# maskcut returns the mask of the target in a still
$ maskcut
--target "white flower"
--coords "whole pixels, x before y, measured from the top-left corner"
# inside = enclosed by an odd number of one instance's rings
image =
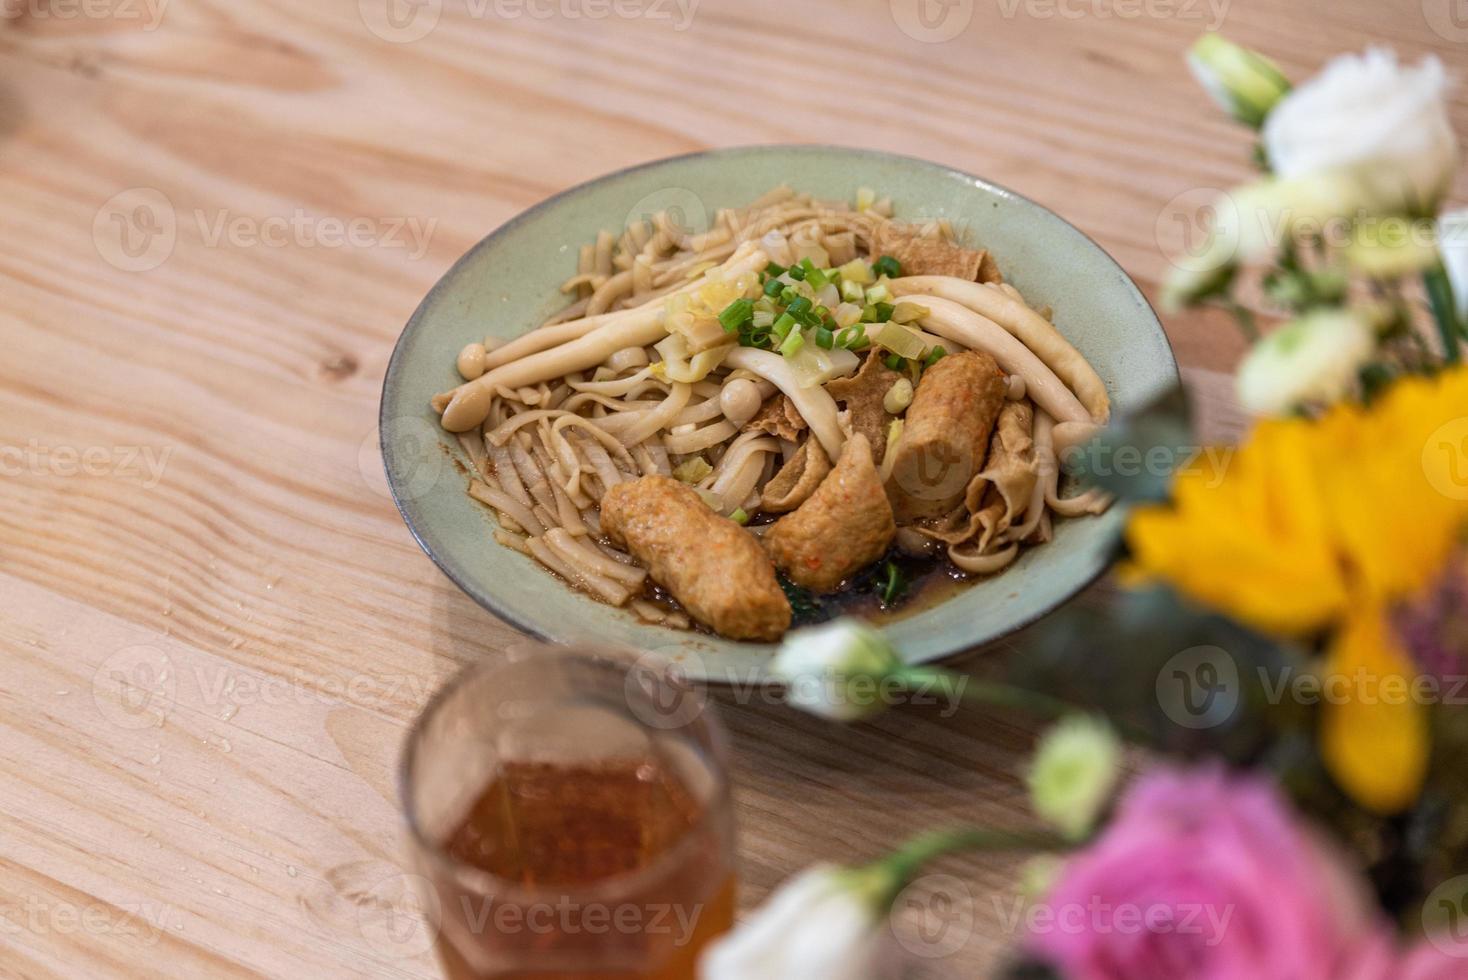
[[[1357,222],[1351,239],[1342,253],[1353,268],[1372,279],[1381,280],[1397,279],[1417,274],[1437,266],[1440,260],[1436,232],[1431,221],[1389,216]]]
[[[773,675],[786,684],[786,703],[823,717],[841,721],[852,721],[879,712],[883,707],[880,696],[881,681],[902,668],[902,662],[884,636],[877,630],[857,620],[848,618],[818,626],[798,630],[787,635],[770,668]]]
[[[1218,34],[1206,34],[1195,43],[1186,60],[1195,77],[1221,107],[1240,121],[1255,127],[1260,126],[1270,111],[1290,90],[1290,84],[1275,64],[1257,53],[1228,41]]]
[[[816,865],[783,885],[760,909],[712,946],[701,957],[699,972],[700,980],[867,980],[878,976],[882,933],[876,928],[884,911],[876,906],[873,893],[861,887],[860,875],[831,865]]]
[[[1242,362],[1237,376],[1240,402],[1255,414],[1283,414],[1307,402],[1331,403],[1342,398],[1357,380],[1359,370],[1371,357],[1375,348],[1375,333],[1367,321],[1353,312],[1342,310],[1321,310],[1309,313],[1284,326],[1259,342]]]
[[[1320,75],[1291,92],[1272,109],[1263,128],[1263,141],[1273,172],[1286,181],[1301,181],[1331,175],[1349,176],[1355,187],[1354,207],[1373,213],[1431,214],[1449,184],[1457,163],[1457,142],[1449,122],[1444,97],[1448,82],[1441,63],[1430,56],[1415,67],[1400,66],[1392,51],[1375,47],[1360,55],[1345,55],[1332,60]]]
[[[1439,249],[1454,291],[1460,323],[1468,323],[1468,209],[1442,214],[1438,220]]]
[[[1197,255],[1174,260],[1175,269],[1164,288],[1164,301],[1169,308],[1179,308],[1228,291],[1237,267],[1245,261],[1259,259],[1276,252],[1298,226],[1319,230],[1334,217],[1353,213],[1357,208],[1357,182],[1341,173],[1313,178],[1289,180],[1270,178],[1239,187],[1213,200],[1214,223],[1204,249]]]
[[[1036,814],[1074,841],[1087,835],[1114,789],[1119,773],[1121,744],[1109,726],[1102,721],[1084,715],[1063,719],[1041,738],[1027,780]]]

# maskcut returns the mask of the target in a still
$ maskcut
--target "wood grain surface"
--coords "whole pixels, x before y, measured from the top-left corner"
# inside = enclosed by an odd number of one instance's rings
[[[516,634],[464,598],[416,548],[384,491],[373,425],[382,375],[398,331],[429,286],[480,236],[546,195],[628,164],[711,146],[781,141],[851,143],[921,156],[990,177],[1060,212],[1105,246],[1153,297],[1183,227],[1171,202],[1248,176],[1248,137],[1214,111],[1188,77],[1181,52],[1207,26],[1267,51],[1299,78],[1332,53],[1376,41],[1464,66],[1468,26],[1448,0],[928,0],[921,20],[914,1],[550,0],[0,0],[0,828],[0,976],[436,977],[433,953],[384,931],[405,868],[394,776],[403,733],[434,688],[461,665],[497,654]],[[844,731],[760,702],[723,706],[735,739],[744,908],[808,862],[870,856],[920,828],[972,819],[1012,827],[1025,819],[1020,768],[1034,736],[1030,723],[988,713],[914,708]],[[974,977],[997,964],[1013,940],[1016,859],[977,858],[945,864],[973,893],[973,933],[954,954],[922,965],[923,975]],[[1172,317],[1167,328],[1213,439],[1238,431],[1227,375],[1243,348],[1225,319]],[[1456,128],[1468,133],[1468,97],[1454,95]],[[1024,656],[1023,635],[992,654]]]

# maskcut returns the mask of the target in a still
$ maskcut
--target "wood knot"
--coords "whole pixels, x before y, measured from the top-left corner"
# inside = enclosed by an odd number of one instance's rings
[[[359,367],[358,361],[350,355],[342,354],[322,361],[318,366],[318,370],[321,375],[331,380],[336,381],[344,380],[356,373]]]

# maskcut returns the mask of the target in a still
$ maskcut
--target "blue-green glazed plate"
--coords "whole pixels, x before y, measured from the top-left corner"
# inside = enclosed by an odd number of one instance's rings
[[[1131,279],[1097,244],[1048,209],[977,177],[924,161],[883,153],[827,146],[765,146],[703,152],[640,165],[570,189],[532,208],[489,235],[454,265],[425,298],[401,334],[385,377],[379,424],[388,479],[403,518],[422,548],[454,582],[483,607],[529,633],[554,641],[626,645],[679,660],[690,677],[713,682],[751,683],[761,677],[774,648],[640,623],[631,613],[605,606],[570,589],[528,558],[492,540],[493,516],[468,496],[457,442],[437,427],[429,398],[459,383],[454,364],[461,347],[488,334],[508,338],[527,332],[565,303],[557,287],[575,271],[578,248],[603,228],[618,230],[630,219],[668,208],[680,208],[686,228],[710,224],[718,208],[744,205],[782,182],[821,198],[852,200],[863,186],[893,199],[900,219],[948,219],[972,244],[992,250],[1004,275],[1034,304],[1052,306],[1055,322],[1106,380],[1115,413],[1139,406],[1178,380],[1175,361],[1158,318]],[[885,627],[898,648],[913,662],[935,661],[996,640],[1040,618],[1083,589],[1107,568],[1123,514],[1117,508],[1101,517],[1058,521],[1053,542],[1027,550],[1008,570]]]

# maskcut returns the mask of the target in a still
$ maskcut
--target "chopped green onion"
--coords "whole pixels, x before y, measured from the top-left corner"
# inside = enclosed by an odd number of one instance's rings
[[[795,288],[786,286],[781,292],[779,296],[779,301],[787,305],[792,302],[801,295]]]
[[[900,265],[896,259],[889,255],[883,255],[876,260],[873,264],[874,271],[879,275],[885,275],[891,278],[898,278],[901,274]]]
[[[776,278],[770,278],[764,285],[763,292],[766,297],[775,297],[781,294],[786,287],[784,283]]]
[[[743,508],[739,508],[729,515],[731,520],[738,524],[743,525],[747,524],[749,517],[748,513]]]
[[[901,595],[906,591],[907,585],[905,578],[895,562],[888,560],[883,567],[883,579],[879,590],[883,605],[890,605]]]
[[[876,322],[878,319],[876,306],[873,304],[869,304],[864,307],[860,318],[862,322]]]
[[[891,320],[895,309],[891,303],[879,302],[875,304],[877,317],[879,321],[887,321]]]
[[[794,317],[798,317],[812,309],[814,305],[811,300],[803,296],[797,296],[791,301],[787,305],[786,313]]]
[[[801,259],[798,266],[803,270],[804,278],[808,278],[810,274],[819,271],[817,267],[808,256]]]
[[[860,259],[854,259],[837,269],[844,283],[850,283],[863,286],[872,284],[875,280],[872,268],[868,263]]]
[[[834,345],[834,335],[832,331],[823,326],[816,329],[814,339],[817,346],[824,349],[832,349]]]
[[[884,359],[884,363],[890,370],[899,371],[903,370],[905,363],[905,359],[898,355],[894,354],[890,354]]]
[[[868,303],[877,303],[887,301],[891,299],[891,295],[890,290],[885,283],[880,283],[867,289],[865,298]]]
[[[899,302],[894,306],[892,318],[895,322],[906,324],[914,322],[931,315],[931,310],[927,307],[920,304],[909,302]]]
[[[922,357],[926,350],[924,342],[919,335],[910,328],[891,322],[886,322],[877,327],[872,334],[872,342],[899,357],[915,359]]]
[[[843,279],[841,286],[841,295],[843,300],[859,304],[864,303],[864,289],[861,284]]]
[[[751,319],[754,305],[752,300],[742,297],[730,303],[719,315],[719,319],[725,331],[732,333],[737,332],[739,327]]]
[[[789,335],[796,324],[796,319],[787,312],[782,314],[772,323],[772,332],[780,337],[782,341]]]
[[[857,351],[865,348],[869,343],[865,334],[865,328],[863,324],[858,323],[840,331],[836,339],[837,345],[848,350]]]
[[[772,261],[767,264],[764,270],[765,275],[772,278],[780,276],[787,271],[785,267]]]
[[[803,259],[803,263],[792,266],[785,272],[791,279],[799,281],[806,279],[806,268]]]
[[[849,327],[860,321],[861,307],[852,303],[842,303],[830,314],[836,327],[841,328]]]
[[[755,328],[767,328],[772,327],[776,317],[775,313],[771,311],[759,310],[755,310],[752,316],[752,323]]]
[[[830,282],[830,277],[822,270],[813,268],[806,273],[805,281],[814,289],[818,290],[822,288]]]
[[[783,341],[779,348],[779,352],[784,358],[793,358],[804,346],[804,335],[799,331],[792,331]]]
[[[937,345],[933,347],[924,360],[923,364],[924,368],[932,367],[935,363],[947,354],[945,348],[941,345]]]
[[[697,483],[714,471],[713,467],[702,455],[689,458],[673,469],[673,476],[681,482],[693,484]]]

